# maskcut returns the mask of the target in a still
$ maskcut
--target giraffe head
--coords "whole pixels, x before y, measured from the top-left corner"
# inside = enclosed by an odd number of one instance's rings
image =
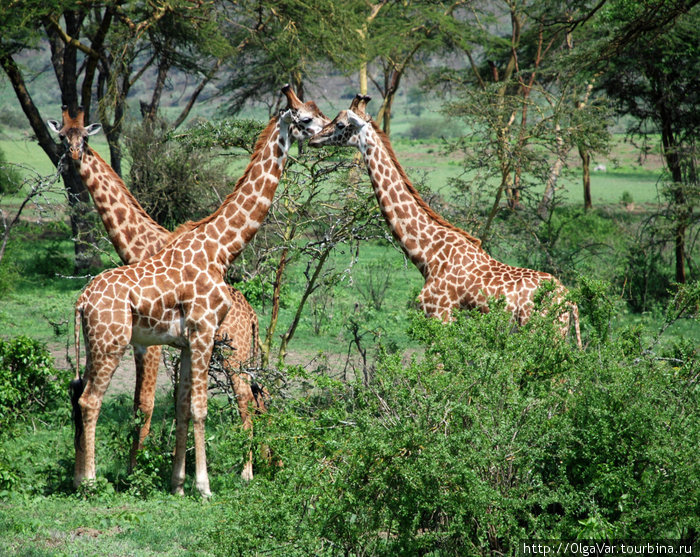
[[[59,123],[55,120],[48,120],[47,123],[50,129],[57,133],[66,147],[68,152],[73,160],[77,161],[81,161],[87,142],[88,136],[93,135],[99,132],[101,128],[101,124],[91,124],[86,128],[84,125],[84,111],[83,107],[79,107],[75,117],[71,117],[68,107],[64,105],[62,111],[63,126],[59,128]]]
[[[333,121],[328,124],[319,132],[310,139],[309,145],[313,147],[320,147],[325,145],[342,146],[351,146],[360,147],[362,140],[362,136],[369,124],[370,118],[365,112],[365,108],[370,99],[368,96],[364,96],[357,94],[353,100],[348,110],[344,110],[339,113]]]
[[[287,108],[282,114],[289,114],[292,120],[290,128],[291,133],[294,139],[301,141],[307,139],[321,131],[323,127],[330,123],[330,120],[324,115],[313,101],[302,102],[291,88],[289,83],[282,88],[282,93],[287,97]]]

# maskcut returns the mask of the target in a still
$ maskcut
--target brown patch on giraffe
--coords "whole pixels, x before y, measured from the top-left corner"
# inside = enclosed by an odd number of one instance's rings
[[[115,217],[116,223],[118,225],[122,225],[126,221],[127,215],[127,211],[124,207],[115,208],[113,213]],[[143,227],[139,227],[138,231],[140,234],[143,230]]]

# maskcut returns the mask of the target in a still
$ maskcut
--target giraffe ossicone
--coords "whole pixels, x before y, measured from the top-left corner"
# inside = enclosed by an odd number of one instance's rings
[[[555,277],[547,273],[507,265],[492,258],[482,249],[480,240],[448,222],[429,207],[412,184],[397,159],[388,137],[364,111],[370,97],[357,95],[347,110],[343,110],[322,130],[309,141],[309,146],[354,146],[361,152],[381,211],[393,234],[406,254],[422,274],[425,282],[419,296],[419,303],[425,314],[448,320],[455,308],[479,309],[487,313],[489,298],[505,296],[507,308],[519,326],[527,322],[532,314],[534,292],[549,280],[555,284],[554,300],[563,304],[566,309],[557,315],[563,335],[567,333],[573,321],[577,344],[581,346],[577,305],[565,300],[567,291]]]
[[[289,87],[285,89],[288,106],[281,116],[272,118],[258,140],[248,165],[233,191],[213,214],[199,221],[181,225],[171,242],[156,254],[137,263],[104,271],[88,284],[76,303],[76,349],[79,349],[79,330],[82,326],[86,346],[87,362],[83,389],[77,408],[76,451],[75,484],[95,478],[95,427],[103,396],[118,362],[129,344],[141,349],[154,344],[167,344],[181,349],[180,380],[177,397],[176,443],[171,486],[174,493],[184,494],[186,444],[190,418],[193,422],[195,447],[196,489],[205,497],[211,494],[207,469],[204,431],[207,412],[207,372],[215,334],[232,305],[224,277],[226,270],[254,236],[268,212],[284,166],[292,138],[307,138],[319,131],[329,121],[312,102],[302,103]]]

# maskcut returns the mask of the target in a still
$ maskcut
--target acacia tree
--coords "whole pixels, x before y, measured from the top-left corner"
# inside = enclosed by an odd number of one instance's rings
[[[45,122],[31,96],[19,57],[26,51],[38,48],[40,40],[47,40],[50,47],[51,61],[62,103],[74,108],[80,103],[89,114],[96,68],[107,32],[113,20],[115,7],[111,6],[99,12],[76,10],[73,2],[59,1],[50,2],[16,2],[11,5],[3,4],[0,10],[0,30],[2,37],[0,48],[0,63],[16,94],[22,109],[40,145],[54,165],[58,166],[62,153],[62,148],[50,135]],[[89,195],[72,165],[63,165],[62,174],[71,210],[70,214],[73,237],[85,240],[75,242],[76,270],[82,271],[99,263],[99,258],[88,248],[94,241],[93,232],[86,216],[89,200]],[[81,34],[85,35],[84,43],[77,40]]]
[[[52,68],[56,81],[56,91],[61,103],[74,112],[78,105],[84,107],[85,117],[89,122],[93,100],[98,99],[100,115],[110,146],[112,166],[119,172],[121,156],[118,142],[123,121],[125,98],[134,84],[155,61],[174,56],[178,49],[150,48],[143,47],[156,37],[167,34],[178,36],[173,30],[191,26],[190,35],[200,32],[212,5],[179,0],[155,3],[133,3],[89,1],[79,3],[69,0],[17,0],[0,5],[0,65],[11,83],[21,107],[40,145],[54,165],[58,167],[63,149],[48,132],[43,116],[33,99],[28,82],[28,71],[22,62],[30,52],[35,51],[42,55],[44,44],[50,48],[47,66]],[[72,232],[75,239],[75,264],[78,272],[101,263],[91,247],[95,242],[94,231],[88,214],[92,207],[88,193],[72,165],[61,165],[62,175],[69,202]],[[140,57],[146,61],[134,71],[133,64]],[[154,98],[158,98],[160,92],[154,91]]]
[[[321,0],[313,3],[313,9],[309,9],[309,4],[298,0],[244,0],[223,2],[221,10],[225,35],[235,54],[225,61],[226,79],[220,88],[229,97],[227,103],[230,114],[237,114],[246,103],[251,101],[267,103],[270,113],[277,107],[279,87],[289,82],[303,100],[306,86],[328,72],[328,64],[337,65],[357,58],[357,37],[354,30],[359,26],[352,3]]]
[[[431,83],[455,91],[455,99],[446,105],[447,114],[465,119],[472,132],[458,145],[465,151],[465,169],[476,172],[478,184],[496,183],[479,236],[486,242],[505,197],[507,207],[518,210],[525,201],[534,204],[541,219],[549,220],[558,180],[563,169],[568,152],[577,145],[600,146],[606,134],[601,106],[587,100],[588,86],[571,73],[562,70],[572,51],[572,40],[569,23],[573,14],[561,14],[560,21],[547,20],[555,10],[549,4],[534,0],[527,2],[504,0],[498,4],[484,3],[478,12],[461,11],[453,14],[460,25],[455,31],[468,23],[479,31],[466,36],[453,32],[444,37],[453,47],[464,53],[465,62],[462,68],[444,67],[436,71]],[[461,187],[468,188],[472,185],[462,181]],[[525,193],[531,196],[527,201],[522,198]]]
[[[415,0],[400,3],[387,1],[367,2],[358,0],[356,11],[362,15],[361,25],[356,31],[359,38],[360,54],[358,59],[351,59],[346,71],[359,71],[359,93],[368,94],[368,82],[372,83],[381,96],[376,121],[386,134],[390,134],[392,110],[402,80],[410,71],[418,71],[433,53],[444,52],[446,43],[442,39],[443,33],[454,26],[453,14],[468,4],[467,0],[454,0],[450,2]],[[460,32],[471,35],[469,28],[461,27]]]
[[[213,80],[220,68],[222,58],[231,51],[219,31],[215,4],[193,4],[185,0],[178,0],[147,9],[141,8],[130,11],[122,10],[118,12],[118,26],[113,24],[102,60],[98,67],[96,91],[100,119],[109,144],[111,166],[121,175],[121,135],[124,128],[127,98],[136,84],[147,79],[152,83],[150,91],[146,89],[147,99],[139,99],[142,119],[147,134],[153,131],[167,82],[174,72],[195,80],[196,85],[182,91],[186,101],[168,128],[177,129],[186,119],[206,86]]]
[[[614,57],[607,61],[607,71],[603,73],[600,85],[615,102],[620,113],[632,115],[634,120],[627,131],[649,139],[650,134],[660,134],[661,150],[670,179],[666,189],[670,202],[667,216],[673,224],[671,238],[675,255],[675,279],[679,284],[687,281],[688,254],[686,239],[689,227],[696,223],[695,207],[699,201],[697,151],[697,138],[700,131],[700,48],[697,41],[697,27],[700,23],[700,11],[696,6],[687,14],[679,17],[672,25],[660,29],[653,34],[639,37],[628,44],[623,56]],[[609,22],[628,21],[636,17],[636,7],[625,3],[616,3],[610,6],[606,16]]]

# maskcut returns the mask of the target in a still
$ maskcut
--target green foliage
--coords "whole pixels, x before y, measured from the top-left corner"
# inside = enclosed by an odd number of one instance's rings
[[[44,277],[52,277],[58,274],[71,275],[73,268],[73,260],[71,256],[65,252],[64,247],[61,240],[52,240],[49,244],[35,260],[31,262],[31,272],[35,273]]]
[[[19,110],[6,107],[2,107],[0,110],[0,125],[6,126],[10,128],[15,128],[19,129],[23,128],[26,124],[26,120],[23,114]]]
[[[627,292],[628,303],[633,311],[642,312],[654,309],[660,304],[665,303],[669,296],[669,290],[673,276],[672,270],[664,259],[661,252],[635,243],[629,247],[626,257],[626,265],[624,280]]]
[[[157,492],[167,491],[169,485],[172,462],[172,454],[174,447],[167,447],[163,436],[155,440],[156,434],[151,434],[145,441],[143,449],[137,453],[136,466],[127,480],[128,492],[135,496],[144,498]]]
[[[19,172],[15,166],[7,163],[6,156],[4,152],[0,149],[0,195],[17,193],[20,189],[22,185],[22,178]]]
[[[584,326],[589,325],[586,331],[593,342],[598,343],[604,343],[609,340],[611,332],[611,324],[615,308],[615,304],[610,291],[610,285],[602,281],[582,277],[578,289],[578,304],[581,315],[585,316]]]
[[[272,99],[278,99],[280,86],[289,81],[298,93],[303,83],[320,75],[327,68],[324,64],[330,59],[335,63],[355,67],[363,45],[357,38],[357,31],[362,25],[361,9],[356,2],[335,2],[331,0],[317,0],[311,9],[305,4],[292,0],[245,0],[226,7],[227,17],[224,32],[230,44],[236,46],[236,53],[228,60],[227,77],[221,88],[227,93],[229,111],[234,114],[239,112],[248,101],[263,101],[272,110]]]
[[[19,487],[20,481],[20,473],[10,460],[4,454],[0,454],[0,497],[6,496],[8,494]]]
[[[187,146],[188,150],[196,150],[218,148],[226,149],[239,148],[251,154],[258,137],[265,127],[264,123],[257,120],[228,118],[215,121],[201,121],[191,127],[183,134],[170,133],[168,138],[173,139]]]
[[[55,368],[53,364],[53,359],[45,345],[26,336],[19,336],[9,340],[0,339],[0,429],[4,429],[9,425],[21,419],[46,412],[64,401],[66,394],[68,374]]]
[[[222,164],[214,162],[213,155],[209,149],[198,149],[179,142],[167,141],[168,135],[163,126],[143,124],[129,131],[125,141],[131,160],[129,186],[144,208],[159,224],[171,229],[188,220],[197,220],[209,214],[220,202],[216,191],[225,189],[226,179]]]
[[[20,269],[14,256],[15,248],[13,243],[9,242],[5,253],[0,263],[0,297],[2,297],[13,290],[20,277]]]
[[[385,300],[387,292],[392,283],[395,272],[390,262],[385,259],[373,261],[365,265],[365,271],[360,278],[356,280],[355,285],[357,290],[365,302],[377,311],[380,311]]]
[[[273,287],[270,283],[265,281],[263,276],[257,275],[250,280],[240,281],[232,281],[232,286],[241,292],[249,303],[257,307],[262,306],[263,301],[272,298]]]
[[[218,555],[245,555],[254,550],[280,554],[412,555],[421,554],[460,555],[513,554],[520,539],[573,539],[586,536],[648,539],[689,535],[697,525],[696,485],[698,468],[693,449],[700,440],[700,429],[696,413],[698,392],[693,379],[652,354],[630,353],[626,338],[612,338],[604,323],[611,317],[611,305],[603,285],[590,282],[583,291],[585,317],[593,323],[591,334],[608,340],[585,353],[558,338],[551,315],[537,315],[514,335],[502,301],[493,303],[491,314],[462,313],[449,325],[414,314],[410,332],[425,349],[425,356],[406,363],[404,355],[382,356],[369,387],[318,380],[314,396],[292,400],[256,422],[257,433],[283,463],[283,468],[258,463],[259,476],[244,498],[225,499],[225,515],[211,534]],[[697,366],[697,353],[678,345],[674,353],[688,365]],[[269,509],[264,534],[255,529],[261,509]]]

